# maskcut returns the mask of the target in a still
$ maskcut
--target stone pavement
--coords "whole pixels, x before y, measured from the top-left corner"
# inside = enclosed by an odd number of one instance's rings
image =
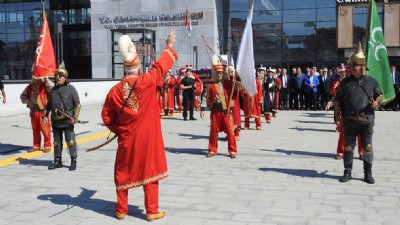
[[[170,176],[160,183],[160,210],[166,210],[166,217],[151,224],[178,225],[246,225],[277,224],[312,225],[317,224],[350,225],[387,225],[400,224],[400,153],[399,148],[400,112],[377,112],[374,140],[375,156],[373,171],[376,184],[369,185],[362,181],[363,176],[362,161],[354,160],[353,180],[344,184],[337,182],[343,171],[342,161],[334,159],[338,134],[334,130],[332,112],[296,111],[281,111],[271,124],[262,123],[262,131],[257,131],[254,124],[247,130],[241,132],[241,139],[238,143],[238,156],[235,160],[228,157],[227,144],[223,139],[224,134],[220,134],[219,155],[213,158],[206,158],[209,128],[208,114],[203,121],[196,112],[197,121],[183,121],[180,114],[162,120],[163,131]],[[51,171],[47,170],[53,159],[53,153],[25,153],[32,141],[28,112],[0,118],[2,126],[0,153],[0,225],[91,224],[149,224],[144,218],[143,193],[141,187],[129,191],[129,213],[123,222],[114,218],[115,191],[113,179],[113,167],[117,143],[115,141],[99,150],[87,154],[84,150],[103,142],[108,130],[102,125],[100,116],[101,104],[82,106],[80,120],[91,120],[89,124],[75,126],[79,143],[78,170],[71,172],[67,167]],[[69,155],[64,151],[63,162],[66,166],[70,165]]]

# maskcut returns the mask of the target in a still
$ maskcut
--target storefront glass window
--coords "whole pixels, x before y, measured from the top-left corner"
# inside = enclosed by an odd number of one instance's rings
[[[336,65],[343,61],[344,53],[336,50],[336,1],[330,0],[261,0],[255,2],[253,18],[253,33],[256,65],[262,64],[266,66],[272,65],[290,67],[294,65],[300,66],[325,65]],[[224,21],[224,29],[227,30],[224,42],[226,51],[235,56],[238,50],[241,38],[248,14],[249,0],[230,0],[228,4],[224,4],[224,18],[231,21]]]

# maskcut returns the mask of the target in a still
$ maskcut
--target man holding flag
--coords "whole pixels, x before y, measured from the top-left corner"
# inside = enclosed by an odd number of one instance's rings
[[[375,117],[374,112],[380,105],[382,98],[382,93],[378,82],[373,76],[365,76],[367,68],[365,64],[366,60],[360,44],[357,50],[352,56],[349,63],[351,67],[351,76],[344,78],[338,88],[335,99],[334,108],[334,120],[337,126],[343,126],[345,143],[344,152],[344,176],[338,181],[347,183],[351,178],[351,173],[353,162],[353,154],[357,135],[360,134],[364,151],[363,155],[364,173],[364,182],[371,184],[375,182],[372,176],[372,170],[373,152],[372,141],[374,122]],[[341,114],[343,115],[343,120],[339,119]]]
[[[334,118],[337,126],[342,125],[339,116],[342,111],[344,117],[343,121],[345,145],[344,160],[344,176],[338,181],[345,182],[351,179],[351,173],[353,161],[353,154],[357,135],[360,134],[364,151],[363,163],[364,169],[364,181],[372,185],[375,181],[372,176],[373,149],[372,145],[372,141],[374,122],[375,117],[374,112],[379,106],[381,102],[385,104],[391,101],[394,97],[393,82],[390,75],[388,60],[384,39],[376,5],[374,0],[371,0],[369,4],[369,20],[367,38],[367,60],[362,50],[360,43],[357,50],[351,57],[349,64],[351,67],[351,75],[343,80],[338,89],[334,105]]]
[[[51,148],[51,131],[49,123],[45,124],[43,119],[44,111],[49,99],[49,94],[53,84],[47,79],[54,76],[53,72],[57,69],[54,53],[54,50],[48,25],[46,14],[43,7],[43,11],[42,15],[43,19],[42,27],[35,53],[35,59],[32,70],[32,83],[27,86],[21,94],[20,97],[22,103],[27,104],[27,106],[30,110],[30,115],[33,134],[33,147],[27,152],[39,151],[41,146],[41,133],[43,134],[44,140],[44,153],[50,152]]]

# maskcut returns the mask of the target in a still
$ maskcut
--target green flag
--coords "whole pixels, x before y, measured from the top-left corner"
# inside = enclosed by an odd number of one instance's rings
[[[371,0],[368,29],[367,40],[366,52],[367,56],[367,67],[369,70],[366,74],[375,78],[379,82],[381,90],[383,93],[383,97],[382,104],[386,104],[395,98],[395,94],[393,84],[387,53],[387,50],[384,42],[384,38],[382,29],[375,1]]]

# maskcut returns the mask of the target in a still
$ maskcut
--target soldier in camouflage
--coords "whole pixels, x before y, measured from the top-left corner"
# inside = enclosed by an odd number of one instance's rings
[[[68,81],[68,72],[65,68],[64,63],[62,63],[55,73],[56,79],[56,84],[51,91],[49,101],[43,114],[45,117],[51,112],[51,122],[54,139],[54,163],[47,168],[50,170],[63,167],[62,160],[62,142],[63,140],[62,135],[64,133],[71,158],[71,165],[68,170],[76,170],[77,158],[77,147],[74,130],[74,124],[77,123],[81,105],[80,104],[79,96],[74,86],[70,85]],[[46,117],[45,119],[48,122]]]
[[[344,137],[345,141],[344,156],[344,176],[338,181],[347,183],[351,178],[351,172],[353,164],[353,154],[357,135],[361,134],[361,140],[364,151],[363,163],[364,169],[364,181],[372,185],[375,181],[372,175],[373,152],[372,141],[374,122],[375,117],[374,112],[379,106],[382,99],[382,93],[377,80],[371,76],[366,76],[366,60],[360,44],[357,50],[350,59],[351,72],[351,76],[344,78],[340,84],[337,91],[334,104],[334,119],[337,126],[341,126],[340,113],[343,117]]]

